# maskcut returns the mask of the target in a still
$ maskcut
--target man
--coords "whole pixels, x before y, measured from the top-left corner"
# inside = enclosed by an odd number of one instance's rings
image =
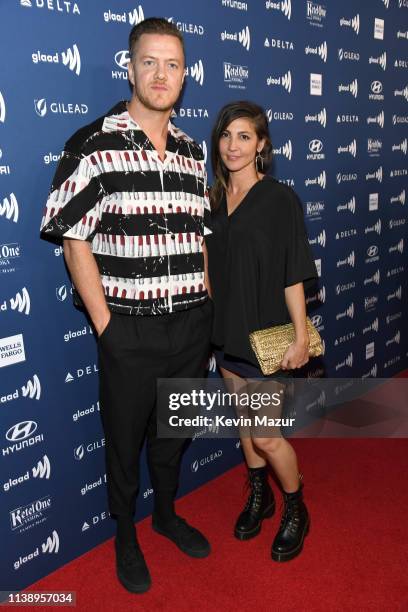
[[[174,500],[178,483],[183,440],[161,439],[156,436],[156,378],[161,377],[202,377],[208,352],[212,310],[205,283],[206,255],[203,237],[208,232],[209,206],[203,157],[200,147],[168,120],[183,86],[185,70],[183,38],[176,26],[163,19],[150,18],[135,26],[129,36],[129,79],[134,89],[130,103],[121,102],[104,116],[75,133],[67,142],[52,185],[41,227],[44,237],[63,237],[65,259],[75,287],[76,303],[82,301],[92,320],[98,336],[101,417],[105,435],[109,512],[117,518],[117,533],[115,541],[117,575],[123,586],[131,592],[145,592],[151,584],[149,571],[137,541],[133,518],[139,483],[139,455],[146,434],[148,463],[154,494],[153,529],[173,541],[183,552],[192,557],[206,557],[211,551],[205,537],[174,512]]]

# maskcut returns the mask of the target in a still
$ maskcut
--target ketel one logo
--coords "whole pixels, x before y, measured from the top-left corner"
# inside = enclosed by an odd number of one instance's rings
[[[15,298],[10,298],[10,305],[11,309],[23,314],[28,315],[30,314],[30,309],[31,305],[29,293],[27,289],[24,286],[21,291],[16,294]]]
[[[356,14],[353,18],[349,19],[343,18],[340,19],[340,26],[343,27],[350,27],[357,35],[359,34],[360,26],[360,19],[359,14]]]
[[[17,442],[22,441],[28,438],[36,432],[38,426],[35,421],[27,420],[16,424],[9,428],[5,435],[6,439],[10,442]]]
[[[200,59],[193,64],[185,69],[185,74],[193,79],[201,86],[203,85],[204,79],[204,67],[203,63],[201,59]]]
[[[5,122],[6,112],[6,107],[3,95],[2,94],[0,90],[0,123],[4,123]]]
[[[343,146],[339,146],[336,153],[340,154],[344,153],[348,153],[351,155],[355,158],[357,155],[357,144],[355,139],[353,139],[353,140],[349,145]]]
[[[15,193],[11,193],[9,197],[4,197],[2,201],[0,199],[0,217],[3,217],[17,224],[19,216],[19,207],[18,202],[14,194]]]
[[[266,9],[271,9],[280,10],[285,16],[289,20],[291,20],[292,8],[291,4],[291,0],[284,0],[278,1],[266,0],[265,7],[266,5]]]

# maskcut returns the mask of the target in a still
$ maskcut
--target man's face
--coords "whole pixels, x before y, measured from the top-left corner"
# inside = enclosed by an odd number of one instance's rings
[[[184,79],[184,56],[182,46],[177,37],[171,35],[153,34],[143,34],[134,48],[132,57],[128,67],[130,80],[134,88],[133,95],[148,109],[158,111],[167,111],[172,109],[180,94]]]

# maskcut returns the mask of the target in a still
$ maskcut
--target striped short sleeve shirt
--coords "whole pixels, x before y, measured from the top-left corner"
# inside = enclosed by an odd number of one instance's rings
[[[188,309],[204,302],[208,298],[204,283],[204,263],[202,244],[204,235],[210,233],[210,208],[207,189],[207,180],[202,150],[194,141],[169,121],[165,158],[161,160],[156,150],[142,129],[130,116],[125,102],[121,102],[105,115],[77,132],[67,141],[51,187],[41,224],[43,237],[76,239],[89,241],[98,267],[107,303],[111,311],[136,315],[159,315]]]

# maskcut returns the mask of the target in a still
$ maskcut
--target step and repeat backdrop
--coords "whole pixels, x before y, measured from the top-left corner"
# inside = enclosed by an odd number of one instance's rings
[[[210,132],[218,109],[232,99],[251,99],[264,106],[269,122],[275,153],[273,175],[294,188],[303,202],[306,224],[320,278],[316,291],[307,297],[309,311],[326,344],[323,358],[310,364],[305,374],[311,377],[389,377],[407,367],[407,270],[408,0],[280,1],[198,0],[194,2],[159,0],[137,3],[124,0],[4,0],[0,7],[2,51],[0,85],[0,358],[1,533],[2,545],[1,589],[21,589],[113,535],[114,525],[107,512],[104,463],[104,439],[99,417],[95,339],[85,315],[74,309],[61,246],[40,240],[39,228],[47,193],[64,143],[76,129],[95,119],[121,99],[129,99],[127,38],[131,27],[148,16],[165,16],[184,33],[187,52],[187,83],[173,120],[209,152]],[[185,453],[180,496],[243,460],[238,441],[201,439],[199,434]],[[143,456],[142,482],[136,519],[151,513],[152,492]],[[214,360],[209,361],[210,375],[216,375]]]

